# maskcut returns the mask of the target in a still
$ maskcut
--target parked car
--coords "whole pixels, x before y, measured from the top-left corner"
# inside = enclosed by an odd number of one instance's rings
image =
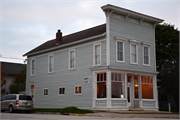
[[[11,94],[4,96],[1,100],[1,111],[9,110],[10,113],[12,113],[16,110],[21,110],[29,112],[33,109],[33,101],[31,97],[32,96],[20,94]]]

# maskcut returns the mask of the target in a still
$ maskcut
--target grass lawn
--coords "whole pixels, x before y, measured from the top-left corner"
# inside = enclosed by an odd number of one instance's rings
[[[75,107],[67,107],[65,108],[59,109],[51,108],[53,109],[47,108],[49,109],[43,108],[35,108],[31,111],[38,112],[53,112],[68,113],[72,113],[83,114],[90,113],[94,113],[94,112],[90,110],[80,109],[79,109]]]
[[[160,106],[159,111],[169,111],[169,108],[161,108]],[[171,112],[179,112],[178,109],[175,109],[171,108]]]

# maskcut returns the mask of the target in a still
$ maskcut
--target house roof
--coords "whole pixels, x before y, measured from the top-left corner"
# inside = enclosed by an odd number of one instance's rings
[[[132,17],[138,19],[142,21],[145,21],[156,24],[159,23],[163,22],[164,20],[150,16],[140,13],[134,11],[119,7],[112,5],[108,4],[106,5],[101,7],[104,12],[105,12],[109,11],[118,13],[123,15],[127,17]]]
[[[67,35],[62,37],[62,41],[57,45],[56,44],[56,39],[53,39],[46,42],[32,50],[22,56],[34,55],[32,54],[34,54],[45,51],[46,50],[51,50],[53,48],[55,49],[67,44],[83,40],[83,39],[90,38],[94,36],[97,36],[105,33],[106,31],[106,24],[104,24],[91,28],[81,31],[71,34]]]
[[[4,74],[10,75],[14,75],[21,72],[22,70],[26,68],[26,64],[13,63],[5,62],[1,62],[2,67],[3,65],[3,70],[1,72]]]

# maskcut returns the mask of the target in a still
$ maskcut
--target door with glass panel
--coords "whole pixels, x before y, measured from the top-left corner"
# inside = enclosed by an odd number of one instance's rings
[[[132,79],[131,75],[128,75],[127,78],[127,95],[128,107],[129,107],[133,106],[130,104],[132,103],[131,100],[132,95],[131,90],[131,83],[132,85],[131,81],[132,83]]]
[[[30,85],[30,94],[33,100],[33,104],[34,104],[34,100],[35,90],[35,85]]]

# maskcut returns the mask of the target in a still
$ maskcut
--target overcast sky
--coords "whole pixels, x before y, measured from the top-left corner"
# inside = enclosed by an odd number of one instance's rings
[[[21,56],[43,43],[47,41],[55,38],[55,35],[58,29],[61,29],[63,36],[69,34],[92,27],[102,24],[106,22],[105,15],[101,8],[101,7],[105,5],[110,4],[128,9],[148,15],[159,18],[164,20],[164,22],[169,23],[173,25],[180,30],[180,0],[1,0],[0,13],[0,56],[1,54],[0,61],[14,62],[19,63],[23,63],[23,59],[27,58]],[[13,59],[6,59],[1,57],[15,58]]]

